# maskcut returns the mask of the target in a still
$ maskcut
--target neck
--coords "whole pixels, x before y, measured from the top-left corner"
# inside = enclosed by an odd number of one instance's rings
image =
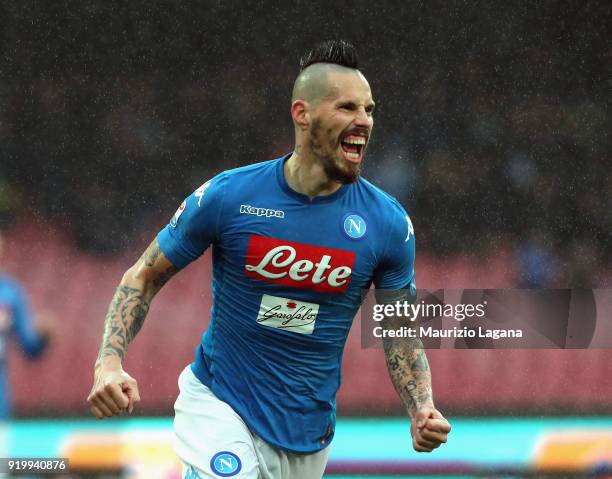
[[[304,194],[311,198],[330,195],[339,189],[343,185],[339,182],[335,181],[329,179],[320,160],[318,160],[312,152],[306,151],[304,147],[298,143],[292,155],[285,163],[284,168],[284,172],[287,183],[294,191]]]

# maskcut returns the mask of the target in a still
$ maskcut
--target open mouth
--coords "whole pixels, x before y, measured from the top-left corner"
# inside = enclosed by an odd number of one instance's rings
[[[345,158],[349,161],[354,163],[358,163],[361,161],[363,152],[365,148],[366,142],[366,137],[359,135],[349,135],[341,141],[341,147],[343,151]]]

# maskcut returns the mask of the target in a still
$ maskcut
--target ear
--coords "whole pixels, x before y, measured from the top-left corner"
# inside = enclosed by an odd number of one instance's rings
[[[306,102],[302,100],[297,100],[292,103],[291,108],[291,113],[294,123],[301,129],[306,129],[310,122],[310,115],[309,110],[310,105]]]

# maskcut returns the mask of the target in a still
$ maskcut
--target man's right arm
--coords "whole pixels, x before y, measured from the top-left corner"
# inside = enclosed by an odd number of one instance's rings
[[[163,254],[156,238],[135,264],[125,272],[111,302],[105,319],[103,337],[98,356],[95,365],[94,384],[87,400],[93,414],[100,419],[118,414],[125,410],[131,412],[134,406],[140,399],[136,381],[123,370],[122,363],[129,345],[141,328],[147,315],[152,300],[162,287],[178,270]]]
[[[88,399],[93,414],[98,418],[109,417],[126,410],[131,412],[135,403],[140,400],[136,381],[121,368],[129,344],[140,330],[147,315],[151,302],[156,294],[175,273],[200,257],[217,237],[218,223],[221,213],[225,188],[226,176],[222,174],[203,184],[182,202],[168,225],[160,232],[135,265],[126,271],[109,307],[105,321],[103,337],[95,368],[94,385]]]

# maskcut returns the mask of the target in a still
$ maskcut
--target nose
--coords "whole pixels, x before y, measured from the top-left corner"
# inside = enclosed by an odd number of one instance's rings
[[[372,115],[367,112],[364,107],[361,107],[357,110],[357,114],[355,118],[355,126],[363,127],[364,128],[371,129],[373,125],[373,119]]]

